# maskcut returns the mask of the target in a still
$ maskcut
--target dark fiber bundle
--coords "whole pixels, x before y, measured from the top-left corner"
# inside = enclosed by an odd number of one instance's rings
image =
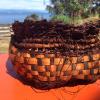
[[[54,88],[59,86],[63,86],[65,84],[70,80],[74,79],[91,80],[97,79],[100,75],[100,41],[98,37],[99,35],[99,31],[100,25],[99,21],[98,21],[94,23],[86,23],[82,25],[78,26],[71,25],[62,23],[63,22],[50,22],[46,20],[36,21],[27,21],[29,20],[22,22],[15,22],[12,24],[12,28],[14,32],[11,39],[10,48],[10,57],[15,68],[16,72],[33,84],[35,87],[44,89]]]

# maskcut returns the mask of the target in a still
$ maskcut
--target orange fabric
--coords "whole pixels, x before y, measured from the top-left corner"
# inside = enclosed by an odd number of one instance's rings
[[[33,89],[29,86],[24,84],[16,78],[18,78],[18,77],[13,70],[10,62],[8,60],[7,62],[8,55],[6,54],[0,54],[0,100],[100,100],[100,80],[98,80],[95,82],[91,84],[85,85],[80,85],[71,87],[67,87],[67,85],[64,89],[63,87],[58,89],[52,89],[48,91],[39,90],[35,89]]]

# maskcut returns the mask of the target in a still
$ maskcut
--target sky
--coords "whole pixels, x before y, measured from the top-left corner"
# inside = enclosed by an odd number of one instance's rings
[[[45,10],[46,5],[50,4],[50,1],[48,0],[0,0],[0,9],[28,9],[41,10]],[[45,2],[44,3],[44,1],[45,1]]]

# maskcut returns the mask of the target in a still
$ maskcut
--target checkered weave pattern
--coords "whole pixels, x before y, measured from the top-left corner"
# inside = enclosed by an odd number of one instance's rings
[[[89,80],[93,80],[98,78],[100,74],[100,54],[98,53],[91,54],[85,55],[85,54],[80,57],[81,56],[77,57],[78,56],[71,57],[61,56],[59,53],[59,55],[51,53],[47,54],[43,53],[33,53],[31,54],[27,52],[23,52],[19,51],[13,46],[11,46],[10,53],[10,57],[13,63],[14,67],[14,68],[17,72],[19,74],[27,79],[32,80],[30,81],[36,82],[38,80],[39,83],[44,82],[50,84],[52,84],[52,82],[62,81],[65,82],[65,83],[74,78],[77,79]]]
[[[45,20],[37,21],[29,21],[25,20],[27,21],[21,22],[17,21],[12,24],[12,29],[14,33],[14,34],[11,35],[11,39],[9,53],[12,63],[16,72],[31,83],[35,84],[36,87],[54,88],[60,86],[62,86],[71,80],[79,79],[84,80],[89,80],[93,81],[98,79],[100,76],[100,41],[99,37],[100,29],[100,20],[95,23],[85,23],[82,25],[77,26],[75,25],[68,25],[61,22],[54,22]]]

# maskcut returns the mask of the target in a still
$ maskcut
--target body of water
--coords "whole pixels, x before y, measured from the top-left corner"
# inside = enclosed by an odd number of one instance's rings
[[[28,16],[29,16],[34,13],[40,16],[40,18],[49,19],[50,18],[50,14],[46,11],[42,11],[28,10],[8,10],[0,9],[0,24],[10,24],[14,22],[15,20],[24,21],[24,19]]]

